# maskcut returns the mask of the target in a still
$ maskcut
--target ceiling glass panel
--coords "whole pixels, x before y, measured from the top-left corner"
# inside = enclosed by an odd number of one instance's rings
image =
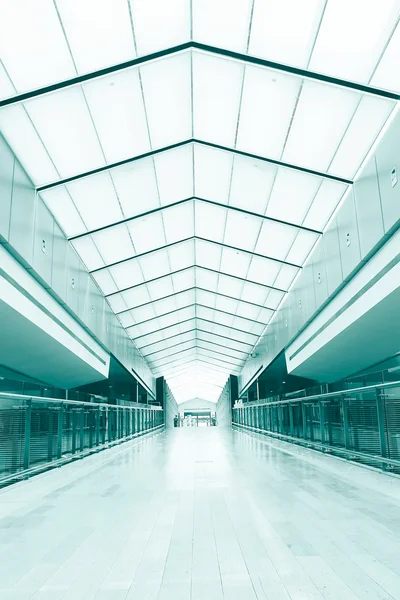
[[[262,221],[257,217],[235,211],[228,211],[224,240],[227,245],[234,246],[250,251],[254,250]]]
[[[195,235],[218,242],[222,242],[224,234],[225,223],[227,212],[228,211],[224,208],[196,200],[195,207]]]
[[[26,101],[24,105],[31,120],[32,124],[43,143],[61,177],[68,177],[100,167],[105,165],[105,159],[85,97],[80,86],[76,86]]]
[[[138,69],[129,69],[111,76],[92,80],[82,86],[107,163],[113,163],[148,152],[150,148],[150,142],[140,78]]]
[[[192,237],[194,234],[194,212],[193,201],[190,201],[175,207],[172,207],[163,211],[162,215],[164,224],[165,235],[167,244],[171,244],[184,238]]]
[[[305,80],[302,87],[291,129],[282,156],[283,161],[321,171],[326,171],[330,164],[351,120],[361,98],[361,94],[355,91]]]
[[[184,52],[171,57],[149,63],[140,69],[147,117],[152,148],[159,148],[191,138],[192,123],[191,104],[190,98],[191,92],[191,57],[190,52]]]
[[[282,153],[301,86],[301,79],[272,70],[248,65],[246,69],[237,138],[237,147],[243,150],[271,158],[280,158]]]
[[[241,63],[219,58],[198,52],[193,52],[193,105],[194,135],[197,139],[209,141],[231,147],[235,146],[235,140],[244,67]]]
[[[224,204],[228,203],[231,175],[232,170],[233,154],[231,153],[198,144],[194,144],[194,175],[195,177],[194,194],[198,197],[213,201],[217,201]]]
[[[269,200],[266,215],[270,217],[301,225],[323,180],[320,178],[294,170],[281,168],[278,172],[274,184]]]
[[[121,209],[115,189],[111,178],[108,172],[104,172],[90,178],[85,178],[69,183],[65,187],[73,201],[82,218],[88,230],[99,228],[122,220],[125,216]],[[78,233],[84,233],[87,229],[83,227]],[[55,191],[61,188],[54,188]],[[50,193],[54,190],[49,190]]]
[[[348,188],[348,186],[339,182],[326,179],[324,179],[321,184],[303,222],[303,226],[323,231],[337,206]]]
[[[79,3],[79,11],[75,4],[69,0],[57,0],[56,5],[78,73],[94,71],[108,65],[117,64],[131,59],[136,56],[133,35],[130,21],[128,3],[124,0],[85,0]]]
[[[188,41],[190,37],[190,3],[186,0],[129,0],[133,21],[138,55],[146,55],[162,49],[178,45]]]
[[[159,207],[160,203],[153,159],[147,158],[111,170],[110,172],[120,204],[125,216],[129,217],[144,213]]]
[[[54,216],[66,235],[71,236],[79,234],[86,230],[86,226],[71,197],[67,190],[63,185],[49,190],[43,191],[40,195],[51,212]]]
[[[271,0],[267,2],[263,0],[255,0],[252,25],[249,46],[249,53],[266,58],[270,60],[301,67],[306,67],[312,48],[319,22],[326,4],[325,0],[304,0],[300,2],[296,0]]]
[[[120,264],[109,268],[109,271],[119,289],[123,289],[143,283],[144,280],[142,271],[141,271],[139,263],[137,259],[133,259]]]
[[[13,0],[3,0],[0,4],[0,57],[18,93],[26,91],[76,76],[76,71],[57,14],[56,8],[52,0],[38,0],[33,3],[28,0],[17,2]]]
[[[154,162],[156,171],[157,181],[161,205],[170,204],[193,196],[193,152],[191,143],[179,148],[158,154],[154,158]],[[189,136],[178,141],[184,141]]]
[[[218,292],[229,296],[241,298],[242,288],[243,290],[244,281],[228,276],[224,274],[220,274],[218,278],[218,284],[216,288]]]
[[[28,114],[23,105],[19,104],[0,109],[0,129],[2,134],[18,158],[32,180],[34,184],[48,183],[59,178],[59,174],[44,145],[34,128]]]
[[[105,264],[111,264],[132,257],[135,253],[135,249],[132,243],[132,237],[126,225],[124,224],[108,229],[102,230],[93,234],[90,236],[98,248],[103,258]],[[100,264],[93,268],[100,268],[104,264]],[[77,240],[72,243],[77,247],[76,243],[80,240]]]
[[[276,277],[279,272],[281,266],[278,262],[270,261],[266,260],[257,256],[253,256],[249,267],[248,274],[248,278],[252,281],[259,282],[265,285],[271,286],[274,284]]]
[[[303,264],[305,261],[311,250],[318,239],[318,235],[308,231],[304,230],[300,230],[297,234],[296,238],[287,256],[287,260],[294,263],[299,264]]]
[[[276,175],[277,167],[269,163],[240,156],[235,156],[233,166],[229,204],[236,207],[252,212],[263,215],[266,209],[270,192]]]
[[[141,254],[161,247],[166,244],[162,215],[158,213],[152,213],[129,222],[127,225],[137,254]]]
[[[97,246],[94,242],[92,238],[88,237],[78,239],[73,242],[73,246],[89,271],[94,269],[103,267],[105,263],[101,255]]]
[[[170,265],[168,252],[165,248],[140,257],[137,260],[143,274],[144,280],[151,280],[162,276],[170,271]]]
[[[103,270],[93,274],[93,277],[100,289],[104,295],[112,294],[118,291],[117,287],[114,280],[107,269]]]
[[[348,128],[337,152],[329,168],[329,172],[335,173],[339,173],[344,177],[353,178],[377,137],[384,124],[394,108],[394,104],[392,101],[365,95],[361,99],[356,111]],[[368,122],[368,128],[364,125]]]
[[[400,53],[400,22],[397,26],[375,71],[370,82],[373,85],[385,89],[389,89],[395,91],[400,92],[400,72],[397,68],[398,60]]]
[[[252,0],[242,0],[239,2],[232,2],[232,0],[200,0],[192,0],[193,24],[193,36],[195,40],[206,44],[213,45],[234,50],[240,52],[246,52],[252,5]]]
[[[349,3],[345,0],[328,1],[309,66],[310,69],[341,77],[350,80],[367,82],[370,77],[381,55],[399,12],[399,5],[397,0],[388,0],[384,2],[374,1],[353,0]]]
[[[194,240],[190,240],[179,244],[177,244],[168,248],[169,263],[170,265],[171,271],[176,271],[184,269],[191,267],[195,264],[194,251]],[[185,274],[176,274],[177,276],[179,275],[178,280],[182,279],[186,281],[190,274],[189,275],[186,271]],[[192,221],[191,217],[190,219],[191,223]]]
[[[266,221],[262,224],[255,250],[257,253],[281,260],[285,260],[288,252],[297,235],[297,228],[287,226],[274,222]]]

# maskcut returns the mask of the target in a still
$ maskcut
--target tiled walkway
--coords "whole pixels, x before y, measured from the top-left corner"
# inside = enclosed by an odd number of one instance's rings
[[[246,600],[357,600],[400,599],[400,479],[377,473],[307,450],[272,440],[259,441],[240,433],[227,432],[220,428],[176,429],[147,440],[132,442],[0,491],[0,598],[6,600]]]

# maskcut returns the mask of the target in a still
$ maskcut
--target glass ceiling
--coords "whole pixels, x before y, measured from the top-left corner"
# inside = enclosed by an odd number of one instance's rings
[[[197,396],[216,401],[229,373],[239,374],[246,360],[311,251],[399,100],[400,0],[79,0],[2,0],[0,14],[0,129],[134,342],[146,358],[155,376],[165,375],[178,402]]]

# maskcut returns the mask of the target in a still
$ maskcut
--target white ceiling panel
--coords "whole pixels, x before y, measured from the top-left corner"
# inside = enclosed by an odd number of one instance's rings
[[[130,258],[135,255],[135,251],[129,231],[126,225],[122,224],[108,229],[98,231],[90,236],[98,248],[100,253],[104,260],[104,264],[108,265]]]
[[[153,159],[150,158],[137,161],[111,170],[110,172],[119,201],[124,214],[127,218],[153,210],[160,207],[160,203]]]
[[[150,150],[150,142],[139,72],[136,68],[127,70],[87,82],[82,86],[107,163],[111,164],[128,158],[140,155]]]
[[[194,195],[207,200],[214,201],[224,204],[228,204],[233,157],[232,153],[210,147],[200,144],[194,144]]]
[[[223,241],[227,211],[225,208],[207,203],[206,202],[196,201],[195,206],[195,235],[204,238],[217,242],[221,242]]]
[[[64,232],[68,237],[77,235],[87,230],[85,223],[82,218],[65,186],[60,186],[43,191],[40,195]]]
[[[303,84],[293,121],[285,148],[281,158],[286,162],[324,172],[327,170],[343,137],[361,98],[360,93],[352,90],[314,82],[306,80]]]
[[[237,139],[237,148],[269,158],[277,158],[281,156],[286,138],[301,86],[301,80],[294,76],[282,74],[276,71],[259,67],[247,66],[245,75]]]
[[[400,11],[398,0],[387,0],[383,2],[374,0],[367,1],[363,0],[337,0],[328,2],[309,65],[310,69],[354,81],[367,82],[371,75],[383,51]]]
[[[74,61],[79,73],[85,73],[130,60],[136,56],[133,35],[129,15],[129,7],[126,0],[84,0],[79,3],[79,10],[74,2],[67,0],[57,0],[56,4]]]
[[[323,180],[321,178],[291,169],[280,168],[277,174],[269,200],[266,215],[273,218],[296,224],[301,225]]]
[[[113,278],[116,284],[120,290],[143,283],[143,275],[141,270],[137,259],[133,259],[114,266],[109,269],[109,271]]]
[[[252,258],[250,254],[235,249],[227,248],[223,248],[222,250],[220,263],[219,268],[221,272],[237,277],[246,278],[251,261]]]
[[[296,237],[298,231],[296,228],[287,226],[271,221],[265,221],[262,225],[255,249],[257,253],[280,260],[285,260],[290,248]]]
[[[0,109],[0,128],[1,132],[35,185],[42,185],[59,179],[59,174],[46,148],[37,133],[27,112],[22,104],[17,104]]]
[[[171,244],[185,238],[193,237],[194,233],[194,201],[189,201],[177,206],[169,208],[163,211],[162,215],[165,233],[166,243]]]
[[[348,188],[346,184],[328,179],[324,179],[315,196],[313,201],[303,222],[303,226],[322,231],[324,230],[331,216]]]
[[[193,103],[194,137],[201,140],[205,140],[226,146],[234,147],[238,118],[244,66],[240,63],[226,59],[216,58],[208,54],[193,51]]]
[[[240,52],[247,52],[247,47],[252,5],[252,0],[242,0],[238,1],[226,0],[192,0],[193,28],[193,40],[206,44],[234,50]]]
[[[189,198],[193,197],[193,151],[192,144],[185,144],[185,145],[167,152],[162,152],[154,157],[157,181],[161,205],[165,205]],[[178,141],[186,140],[188,136]]]
[[[191,56],[189,51],[171,57],[149,63],[140,68],[148,126],[150,134],[152,148],[161,148],[190,138],[192,129],[191,99]]]
[[[74,77],[76,72],[58,16],[55,4],[52,0],[37,0],[33,3],[29,0],[3,0],[0,4],[0,55],[6,69],[15,87],[19,93],[37,88]]]
[[[88,230],[96,229],[102,227],[115,223],[123,219],[125,216],[121,209],[115,189],[111,178],[109,172],[103,172],[92,177],[88,177],[71,182],[65,186],[76,207]],[[85,232],[86,228],[83,228],[79,233]]]
[[[253,55],[263,57],[269,60],[305,68],[308,62],[319,23],[326,4],[325,0],[274,0],[255,0],[249,47],[249,53]]]
[[[73,246],[88,270],[90,271],[96,269],[104,267],[105,263],[100,253],[98,248],[91,237],[83,237],[85,238],[80,238],[72,242]]]
[[[138,260],[139,265],[145,281],[150,281],[162,277],[170,271],[170,264],[168,251],[165,249],[161,249],[140,257]]]
[[[172,47],[187,42],[190,37],[190,2],[187,0],[129,0],[131,11],[138,55],[147,55],[163,49]]]
[[[24,105],[33,124],[61,177],[69,177],[92,170],[105,165],[105,159],[85,97],[80,86],[76,86],[26,101]]]
[[[156,213],[152,213],[131,221],[127,225],[137,254],[141,254],[161,247],[166,244],[166,240],[164,230],[162,214],[158,212]]]
[[[277,167],[271,164],[241,156],[235,156],[234,160],[229,201],[230,205],[252,212],[263,215],[266,209],[271,189],[276,175]]]

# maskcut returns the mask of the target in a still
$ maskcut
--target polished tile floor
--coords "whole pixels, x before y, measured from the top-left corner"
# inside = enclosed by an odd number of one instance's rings
[[[400,599],[400,479],[382,474],[304,449],[274,440],[259,440],[242,433],[226,431],[219,427],[174,429],[149,439],[131,442],[0,491],[0,598],[6,600],[262,600],[367,600]]]

